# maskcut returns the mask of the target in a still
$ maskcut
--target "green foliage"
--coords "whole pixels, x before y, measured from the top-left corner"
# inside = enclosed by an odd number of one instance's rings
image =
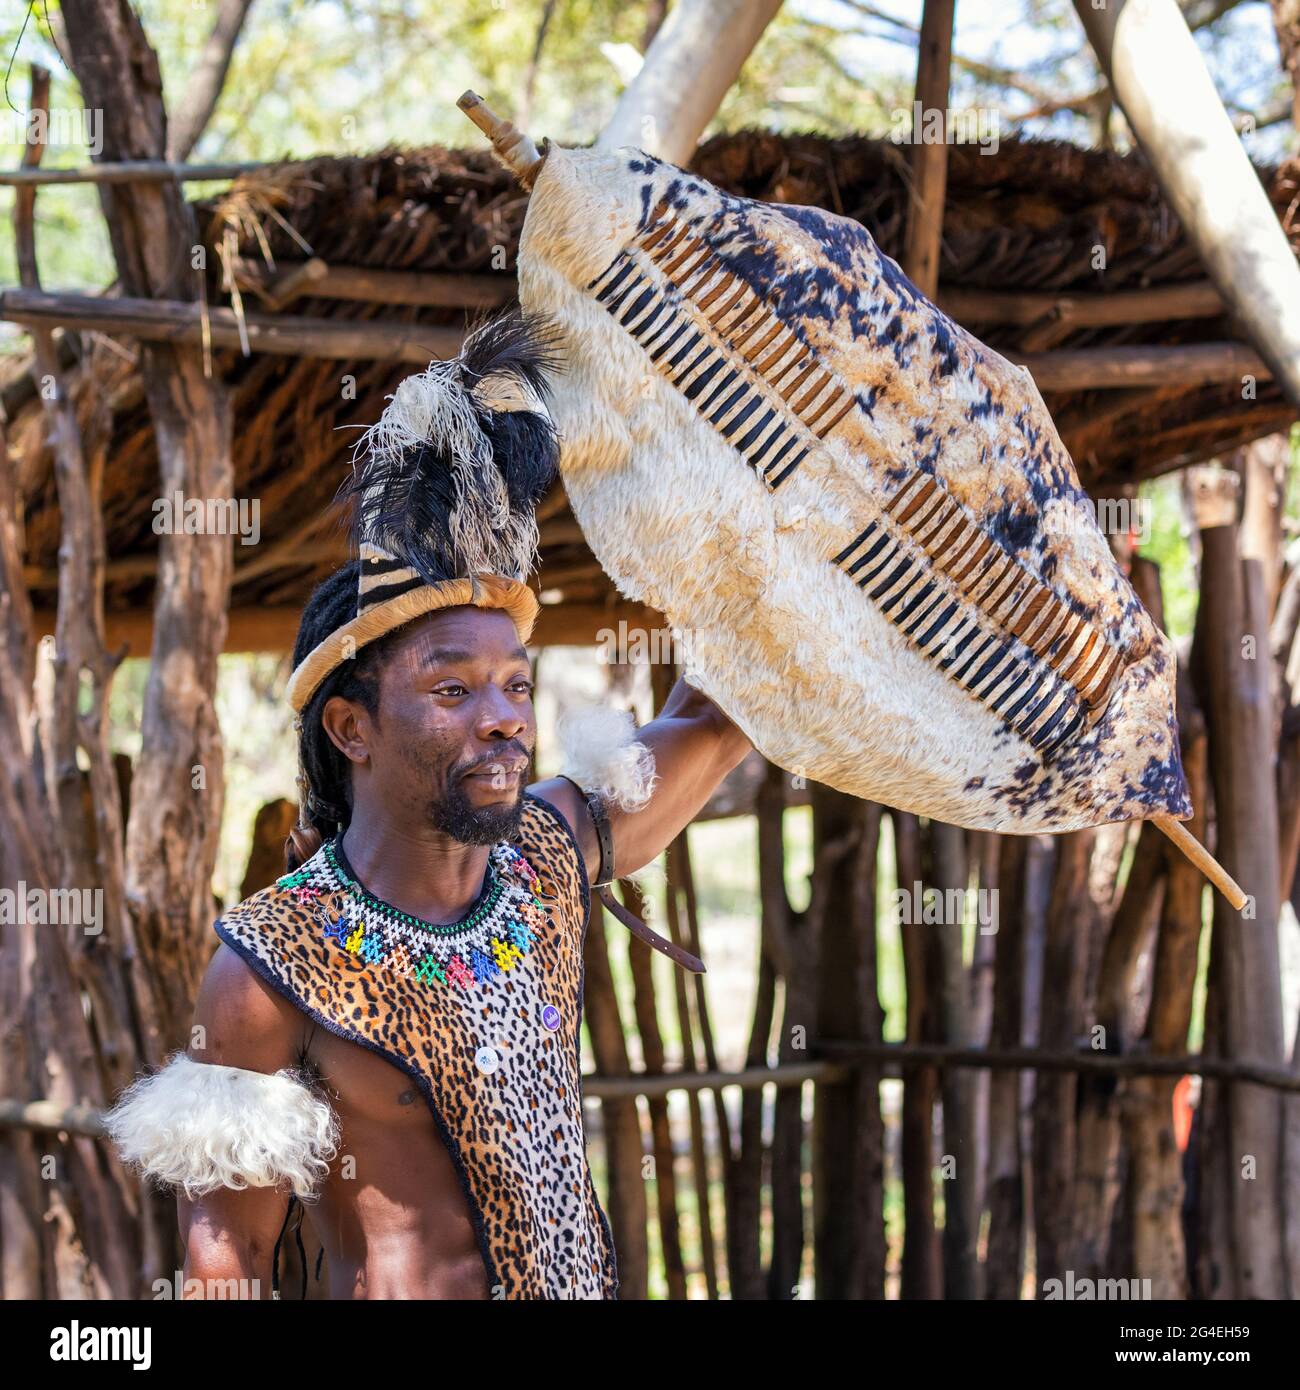
[[[1142,556],[1156,563],[1159,567],[1166,630],[1175,640],[1190,636],[1194,625],[1198,594],[1195,562],[1190,547],[1181,495],[1182,475],[1174,474],[1145,482],[1140,487],[1140,497],[1150,508],[1151,517],[1149,538],[1139,551]]]

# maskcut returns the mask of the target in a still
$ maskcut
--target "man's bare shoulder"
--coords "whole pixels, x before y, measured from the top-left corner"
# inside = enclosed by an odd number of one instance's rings
[[[595,830],[584,798],[571,781],[563,777],[556,777],[528,785],[526,790],[558,812],[568,826],[578,847],[588,882],[592,881],[599,866],[599,850]]]
[[[196,1005],[190,1054],[196,1060],[254,1070],[271,1072],[296,1063],[308,1020],[289,1000],[265,982],[239,953],[223,941],[214,954],[205,973]]]

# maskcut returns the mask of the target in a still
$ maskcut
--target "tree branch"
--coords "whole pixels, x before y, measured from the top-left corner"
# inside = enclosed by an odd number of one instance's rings
[[[185,162],[208,125],[221,94],[239,36],[253,0],[219,0],[217,17],[212,30],[188,78],[185,89],[169,124],[166,157],[175,162]]]

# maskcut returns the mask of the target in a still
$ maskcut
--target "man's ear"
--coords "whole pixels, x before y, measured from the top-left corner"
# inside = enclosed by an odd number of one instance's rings
[[[340,696],[334,696],[328,700],[322,710],[321,721],[326,734],[345,757],[355,764],[367,764],[370,758],[370,744],[373,722],[364,708]]]

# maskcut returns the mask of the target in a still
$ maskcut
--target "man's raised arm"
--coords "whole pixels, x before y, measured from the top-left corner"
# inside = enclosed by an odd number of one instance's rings
[[[660,714],[636,732],[636,742],[643,743],[653,756],[655,780],[648,800],[636,810],[627,810],[608,798],[606,802],[615,855],[615,871],[619,878],[642,867],[659,855],[699,812],[722,780],[753,748],[748,738],[712,700],[680,678],[670,693]],[[529,789],[559,808],[574,829],[592,883],[599,871],[600,855],[596,832],[582,796],[564,776],[537,783]]]

